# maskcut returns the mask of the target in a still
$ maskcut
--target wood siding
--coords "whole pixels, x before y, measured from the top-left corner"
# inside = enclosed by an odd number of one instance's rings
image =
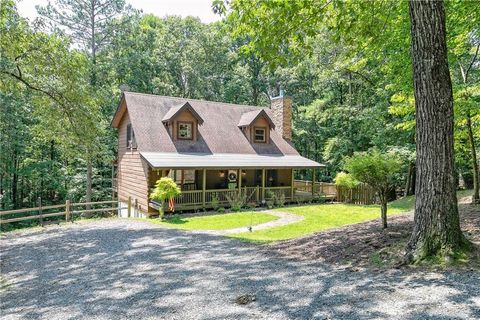
[[[269,143],[270,141],[270,130],[271,130],[269,122],[262,116],[261,116],[253,122],[248,128],[247,126],[246,133],[247,137],[250,142],[255,143],[254,136],[254,130],[256,127],[260,128],[264,128],[266,129],[265,136],[265,143]]]
[[[177,134],[178,130],[177,128],[178,126],[178,122],[190,122],[193,124],[192,127],[192,141],[197,141],[198,122],[197,120],[190,111],[183,111],[174,118],[172,128],[170,132],[173,137],[174,141],[178,140]]]
[[[141,158],[139,153],[136,149],[131,150],[127,149],[126,145],[127,141],[126,140],[127,126],[130,122],[128,112],[126,112],[120,122],[118,134],[119,134],[117,179],[118,187],[118,199],[122,201],[127,201],[129,196],[131,196],[133,201],[137,198],[140,211],[148,212],[148,179],[149,169],[145,162]]]

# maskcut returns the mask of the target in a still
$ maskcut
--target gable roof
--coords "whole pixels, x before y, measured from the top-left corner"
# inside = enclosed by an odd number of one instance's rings
[[[162,122],[169,122],[175,118],[176,116],[184,111],[189,111],[197,120],[199,124],[202,124],[204,121],[201,117],[190,104],[189,102],[185,102],[185,103],[175,107],[170,108],[164,116],[162,120]]]
[[[270,143],[251,143],[243,133],[238,126],[244,114],[249,113],[248,118],[255,114],[259,115],[264,113],[271,119],[269,109],[260,107],[182,98],[162,96],[129,92],[124,92],[112,122],[112,127],[118,127],[125,112],[128,111],[129,117],[134,130],[137,144],[137,149],[141,154],[154,153],[161,153],[209,155],[235,154],[236,156],[243,155],[263,155],[276,156],[299,155],[293,146],[273,129],[270,134]],[[183,106],[188,103],[203,121],[202,125],[198,127],[197,141],[179,140],[173,142],[166,126],[162,124],[162,120],[167,119],[178,111],[178,106]]]
[[[238,127],[244,127],[249,126],[254,122],[260,117],[262,116],[266,119],[269,124],[271,128],[275,128],[275,125],[270,117],[263,108],[259,110],[256,110],[243,113],[238,124]]]

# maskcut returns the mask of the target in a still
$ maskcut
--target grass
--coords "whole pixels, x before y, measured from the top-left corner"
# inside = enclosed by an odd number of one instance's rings
[[[277,217],[269,214],[256,211],[250,211],[248,212],[244,212],[221,214],[206,216],[188,217],[184,217],[176,215],[163,221],[157,219],[153,220],[147,220],[150,222],[161,225],[174,228],[188,230],[223,230],[249,226],[250,225],[256,225],[279,219]]]
[[[295,214],[305,217],[302,221],[284,226],[250,232],[241,233],[232,235],[234,237],[253,242],[271,242],[296,238],[324,230],[340,227],[345,225],[358,223],[380,218],[380,205],[362,205],[340,204],[318,204],[320,205],[298,206],[279,209],[282,211]],[[388,211],[388,215],[392,215],[411,210],[409,201],[391,203]]]

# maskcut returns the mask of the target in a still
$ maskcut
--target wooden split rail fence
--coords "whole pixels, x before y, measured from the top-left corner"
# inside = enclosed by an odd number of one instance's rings
[[[63,204],[46,206],[42,206],[40,200],[38,207],[12,210],[0,211],[0,225],[5,224],[23,221],[36,220],[43,225],[44,221],[44,218],[56,217],[60,217],[64,216],[65,221],[72,221],[75,215],[113,211],[117,212],[120,208],[120,204],[117,200],[93,202],[72,203],[68,200]],[[95,208],[91,207],[102,206]],[[23,215],[19,217],[18,215]]]

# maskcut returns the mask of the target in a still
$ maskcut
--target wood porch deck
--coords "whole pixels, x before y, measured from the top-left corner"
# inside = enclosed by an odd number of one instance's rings
[[[178,196],[174,198],[175,202],[175,210],[180,211],[209,209],[214,208],[212,204],[216,198],[220,207],[229,207],[230,203],[229,199],[233,199],[239,195],[245,198],[245,203],[254,206],[259,206],[265,201],[269,200],[274,195],[278,198],[284,199],[286,203],[311,201],[309,200],[322,198],[326,200],[335,200],[336,196],[336,188],[334,184],[328,183],[316,182],[312,191],[312,181],[307,181],[295,180],[292,186],[264,187],[259,186],[251,187],[246,187],[231,189],[193,190],[184,191]],[[149,206],[153,209],[158,210],[159,203],[151,201]]]

